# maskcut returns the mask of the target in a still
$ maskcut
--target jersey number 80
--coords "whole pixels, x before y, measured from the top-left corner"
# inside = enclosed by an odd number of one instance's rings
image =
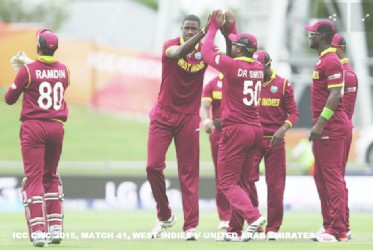
[[[55,110],[60,110],[62,103],[63,98],[64,90],[63,84],[60,82],[56,82],[52,89],[52,87],[50,83],[46,81],[45,81],[40,84],[39,89],[40,96],[38,100],[39,107],[46,110],[51,108],[53,106],[54,111]]]

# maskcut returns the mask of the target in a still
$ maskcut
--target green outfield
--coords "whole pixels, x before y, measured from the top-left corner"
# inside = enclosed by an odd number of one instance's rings
[[[280,249],[347,249],[351,250],[360,249],[373,249],[373,234],[371,228],[373,217],[373,213],[351,213],[351,225],[353,238],[350,242],[338,243],[318,243],[301,237],[302,233],[309,233],[318,229],[321,222],[320,214],[316,212],[286,212],[282,232],[288,232],[289,237],[273,242],[269,242],[259,238],[248,242],[216,242],[213,237],[219,232],[216,228],[218,224],[216,212],[201,212],[199,231],[202,237],[196,242],[186,242],[180,238],[182,225],[182,213],[176,213],[179,219],[178,223],[167,232],[175,232],[169,234],[171,239],[160,239],[154,240],[146,238],[146,234],[140,235],[147,232],[154,226],[155,216],[154,212],[145,211],[99,212],[90,211],[86,212],[76,212],[66,211],[65,216],[65,235],[71,239],[64,239],[61,245],[51,245],[48,249],[118,249],[155,250],[159,249],[166,250],[201,249],[205,250],[220,249],[261,249],[265,250]],[[16,236],[25,232],[26,226],[23,213],[0,213],[0,249],[29,249],[31,245],[27,238]]]
[[[77,166],[67,169],[64,166],[64,162],[93,162],[106,165],[106,162],[132,162],[134,161],[143,162],[141,169],[145,166],[147,146],[148,121],[144,118],[141,120],[132,118],[122,115],[99,112],[87,107],[75,105],[69,105],[69,116],[68,120],[65,124],[65,136],[59,172],[63,175],[68,174],[82,174],[95,175],[108,174],[108,172],[102,168],[91,168],[85,166],[83,173]],[[21,101],[11,106],[6,105],[3,99],[5,93],[5,89],[0,89],[0,109],[1,113],[0,118],[0,174],[22,174],[23,170],[22,167],[14,168],[3,168],[1,162],[14,161],[22,162],[19,141],[19,135],[20,123],[19,118],[21,105]],[[201,175],[213,175],[212,162],[209,139],[206,133],[200,132],[200,149]],[[303,174],[306,170],[302,167],[294,163],[288,165],[288,174]],[[168,164],[176,161],[176,154],[173,142],[168,151],[166,159]],[[124,174],[123,169],[110,169],[110,175],[119,175]],[[125,174],[132,174],[136,175],[137,170],[132,171],[127,169]],[[176,170],[166,169],[172,174],[176,174]],[[207,164],[209,169],[204,169]]]
[[[148,123],[146,119],[140,120],[131,119],[121,115],[109,114],[98,112],[86,107],[73,105],[69,105],[69,116],[68,120],[65,124],[65,135],[64,146],[61,161],[146,161]],[[21,99],[17,104],[10,106],[6,105],[3,98],[5,90],[0,88],[0,122],[1,126],[0,135],[0,161],[22,161],[19,146],[19,130],[20,124],[19,119],[21,104]],[[201,133],[201,161],[210,161],[211,159],[208,137],[206,133]],[[167,160],[173,161],[177,160],[173,143],[167,155]]]

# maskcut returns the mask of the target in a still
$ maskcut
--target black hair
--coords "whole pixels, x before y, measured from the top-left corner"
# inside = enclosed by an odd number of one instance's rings
[[[271,61],[271,59],[269,53],[265,52],[264,58],[264,62],[266,66],[267,64],[267,63]]]
[[[325,36],[325,40],[327,43],[331,43],[333,39],[334,34],[323,34],[324,38]]]
[[[242,47],[240,47],[244,49],[242,50],[245,56],[251,58],[253,58],[253,55],[254,53],[247,50],[247,48]]]
[[[185,21],[193,21],[197,22],[199,27],[201,26],[201,23],[199,17],[195,16],[197,15],[189,14],[191,15],[188,15],[184,18],[183,23],[184,25]]]
[[[335,32],[332,27],[326,24],[323,24],[318,27],[317,32],[321,33],[325,38],[325,41],[329,43],[331,43],[334,35],[335,33]]]
[[[341,37],[338,42],[338,45],[342,46],[346,46],[346,41],[344,37]]]
[[[52,49],[48,49],[47,42],[45,38],[41,34],[38,39],[38,47],[41,55],[53,56],[55,52],[58,48],[58,43],[56,47]]]

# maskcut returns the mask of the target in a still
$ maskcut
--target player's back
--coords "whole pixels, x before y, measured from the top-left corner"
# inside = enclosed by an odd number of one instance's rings
[[[227,126],[237,124],[244,124],[256,126],[260,126],[259,117],[259,103],[261,87],[263,82],[264,75],[263,70],[263,66],[259,63],[248,57],[241,57],[234,60],[233,59],[229,65],[229,69],[224,70],[223,94],[222,105],[222,125]]]
[[[352,66],[347,63],[343,63],[344,77],[345,75],[344,84],[344,95],[341,101],[342,103],[343,108],[347,115],[350,120],[352,120],[352,118],[354,111],[357,96],[358,84],[358,80],[356,75],[352,67]]]
[[[204,87],[203,92],[202,100],[207,100],[211,101],[212,110],[211,111],[213,119],[222,117],[221,116],[221,110],[222,90],[222,86],[224,75],[220,74],[214,78]]]
[[[25,87],[24,92],[21,116],[21,120],[38,119],[55,119],[63,121],[67,121],[68,109],[64,97],[65,91],[69,84],[69,72],[66,66],[58,61],[48,62],[44,62],[40,60],[37,60],[32,63],[25,65],[28,75],[28,82]]]

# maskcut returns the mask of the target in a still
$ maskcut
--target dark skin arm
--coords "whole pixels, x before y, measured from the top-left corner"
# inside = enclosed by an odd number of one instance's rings
[[[341,98],[341,93],[342,87],[336,87],[338,88],[334,88],[330,89],[330,93],[325,106],[326,107],[334,111],[336,109]],[[309,138],[309,141],[312,141],[320,139],[323,132],[323,128],[325,124],[327,121],[324,117],[320,116],[318,120],[311,130]]]
[[[224,37],[226,42],[226,54],[229,56],[231,56],[231,49],[232,45],[230,39],[229,41],[228,35],[231,33],[232,29],[236,22],[236,20],[232,11],[231,10],[227,10],[224,15],[225,19],[225,23],[224,24],[220,29],[220,30]]]
[[[204,129],[206,133],[211,134],[213,130],[213,122],[210,118],[210,111],[212,104],[211,106],[211,101],[202,101],[201,106],[201,116],[203,123]]]
[[[274,134],[272,138],[270,143],[271,147],[277,147],[281,145],[284,140],[284,137],[287,130],[290,129],[290,124],[286,122],[274,133]]]
[[[205,32],[203,31],[208,31],[207,30],[211,21],[211,16],[209,16],[208,19],[207,23],[204,28],[204,30],[200,30],[198,33],[188,40],[183,44],[179,46],[175,46],[171,47],[166,51],[166,55],[168,58],[179,59],[184,57],[193,51],[197,43],[205,36]]]

